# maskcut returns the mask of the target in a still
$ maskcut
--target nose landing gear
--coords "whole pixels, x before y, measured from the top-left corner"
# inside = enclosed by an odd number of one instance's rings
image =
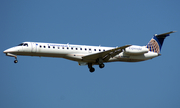
[[[17,57],[16,55],[10,53],[6,53],[6,55],[11,57],[15,57],[14,63],[17,63],[18,62]]]
[[[17,63],[18,62],[17,57],[16,55],[14,62],[15,63]]]

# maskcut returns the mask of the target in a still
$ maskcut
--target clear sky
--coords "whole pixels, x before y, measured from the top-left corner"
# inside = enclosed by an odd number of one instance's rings
[[[180,32],[180,0],[32,0],[28,1],[24,0],[1,0],[0,3],[0,53],[1,66],[0,71],[0,108],[180,108],[180,52],[179,48]],[[141,45],[146,45],[154,34],[158,34],[168,32],[173,30],[178,31],[166,39],[163,45],[161,56],[147,61],[135,63],[130,63],[118,62],[105,64],[105,68],[101,69],[95,65],[96,70],[94,73],[90,73],[87,66],[78,66],[77,62],[67,60],[60,58],[53,58],[21,56],[18,57],[19,63],[13,64],[14,58],[5,56],[2,52],[6,49],[27,41],[62,43],[79,44],[84,45],[121,46],[128,44]]]

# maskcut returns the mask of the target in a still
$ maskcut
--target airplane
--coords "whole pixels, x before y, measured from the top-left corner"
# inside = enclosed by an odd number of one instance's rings
[[[113,47],[93,46],[82,45],[68,44],[60,44],[52,43],[32,42],[24,42],[16,46],[3,51],[6,55],[11,57],[15,57],[14,63],[18,63],[17,56],[17,55],[28,56],[50,57],[64,58],[70,60],[78,62],[80,66],[87,65],[89,69],[90,72],[94,72],[95,70],[96,69],[92,66],[95,65],[99,65],[99,68],[103,68],[105,67],[104,63],[110,62],[114,62],[118,61],[123,62],[138,62],[148,60],[157,57],[161,55],[160,52],[161,51],[164,39],[172,33],[177,32],[175,31],[171,31],[166,33],[160,34],[155,34],[152,38],[147,45],[143,46],[133,45],[127,45],[119,47]]]

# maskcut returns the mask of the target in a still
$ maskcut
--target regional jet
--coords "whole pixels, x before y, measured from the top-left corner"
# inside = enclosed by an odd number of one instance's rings
[[[148,44],[144,46],[132,45],[127,45],[119,47],[112,47],[92,46],[85,45],[65,44],[48,43],[36,42],[24,42],[20,44],[19,45],[8,49],[3,52],[4,53],[8,56],[13,57],[15,58],[14,63],[18,63],[17,56],[17,55],[28,56],[51,57],[64,58],[70,60],[78,62],[79,66],[87,65],[89,69],[90,72],[94,72],[95,70],[96,69],[92,66],[95,65],[99,65],[100,69],[105,67],[104,63],[110,62],[114,62],[118,61],[123,62],[138,62],[148,60],[159,56],[161,51],[164,39],[172,33],[176,32],[174,31],[173,31],[165,33],[161,34],[155,34]]]

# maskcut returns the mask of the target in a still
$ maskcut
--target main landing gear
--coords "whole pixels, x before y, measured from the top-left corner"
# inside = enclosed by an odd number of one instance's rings
[[[102,63],[103,64],[99,64],[99,68],[104,68],[105,65]]]
[[[89,70],[91,73],[95,71],[95,69],[96,68],[92,67],[92,63],[88,63],[88,66]],[[101,68],[104,68],[105,65],[102,63],[103,64],[99,64],[100,69]]]
[[[104,68],[105,66],[103,63],[103,59],[101,58],[99,58],[95,61],[99,64],[99,68]],[[92,63],[88,63],[88,66],[89,70],[91,73],[95,71],[95,68],[92,67]]]
[[[89,70],[91,73],[95,71],[95,68],[92,67],[92,63],[88,63],[88,66]]]

